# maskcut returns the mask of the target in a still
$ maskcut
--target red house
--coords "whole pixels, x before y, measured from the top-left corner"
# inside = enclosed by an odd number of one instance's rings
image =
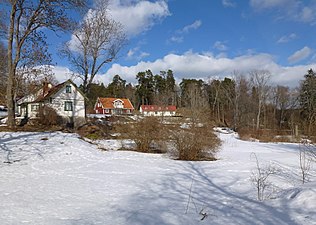
[[[118,115],[131,115],[134,110],[134,108],[132,104],[129,99],[123,98],[106,98],[98,97],[96,102],[94,108],[96,114]]]
[[[141,105],[140,108],[140,113],[141,113],[145,116],[175,116],[176,114],[176,106],[172,105],[168,106],[150,105]]]

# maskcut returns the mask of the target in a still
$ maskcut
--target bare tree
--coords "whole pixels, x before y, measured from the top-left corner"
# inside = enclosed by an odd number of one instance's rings
[[[65,44],[61,50],[61,54],[69,60],[72,65],[74,70],[83,80],[83,92],[88,93],[90,85],[95,77],[107,63],[112,62],[117,56],[119,51],[123,46],[126,41],[126,38],[123,32],[122,25],[110,18],[108,10],[108,0],[101,0],[97,2],[94,10],[90,10],[83,21],[75,30],[73,34],[73,39]]]
[[[302,182],[303,184],[307,182],[310,174],[309,173],[311,165],[311,153],[314,153],[311,151],[311,147],[312,145],[307,140],[303,140],[300,147],[299,152],[299,159],[301,174],[302,178]]]
[[[276,169],[270,164],[269,165],[261,166],[255,153],[252,153],[251,156],[253,156],[255,158],[256,162],[256,170],[252,171],[251,180],[256,188],[257,192],[257,198],[259,201],[263,201],[267,196],[266,190],[271,186],[271,183],[269,181],[269,177],[274,174],[276,173]]]
[[[9,16],[7,24],[8,28],[8,32],[7,36],[8,40],[8,71],[7,94],[8,118],[8,126],[12,128],[15,126],[15,101],[14,96],[15,88],[15,80],[18,69],[23,63],[29,67],[28,63],[40,60],[47,59],[45,36],[41,28],[47,28],[56,31],[61,29],[64,30],[68,29],[72,22],[68,10],[83,9],[86,5],[86,0],[52,0],[48,1],[44,0],[29,1],[23,0],[7,0],[0,5],[6,4],[9,9]]]
[[[15,82],[15,87],[14,96],[21,97],[33,92],[36,90],[46,82],[56,85],[58,83],[53,74],[50,66],[38,66],[40,67],[32,68],[19,68],[17,71]]]
[[[250,86],[249,82],[243,74],[237,71],[234,71],[232,75],[233,75],[235,83],[235,95],[233,100],[234,104],[234,129],[238,129],[244,127],[249,126],[249,122],[253,117],[252,109],[253,103],[250,98]]]
[[[255,89],[257,97],[257,108],[256,125],[256,129],[259,130],[260,126],[260,119],[265,102],[270,88],[268,84],[269,80],[270,80],[271,74],[269,71],[265,70],[254,70],[249,73],[251,83]]]

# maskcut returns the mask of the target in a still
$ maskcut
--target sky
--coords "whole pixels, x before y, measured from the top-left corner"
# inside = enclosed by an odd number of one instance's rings
[[[156,75],[161,71],[171,69],[174,73],[175,78],[179,82],[184,78],[204,79],[206,81],[210,79],[221,79],[225,77],[232,77],[235,72],[246,75],[252,70],[269,70],[271,74],[271,84],[297,87],[309,68],[316,69],[316,13],[316,0],[199,0],[110,0],[109,11],[113,19],[121,23],[128,38],[128,43],[121,51],[118,58],[111,63],[106,65],[103,70],[97,77],[98,81],[108,84],[116,74],[131,83],[136,83],[136,73],[150,69]],[[71,68],[66,59],[61,59],[55,54],[54,59],[56,64],[55,69],[57,79],[62,80],[68,78],[67,74]],[[50,47],[54,51],[60,43],[60,38],[56,37]],[[61,37],[64,41],[72,35]]]

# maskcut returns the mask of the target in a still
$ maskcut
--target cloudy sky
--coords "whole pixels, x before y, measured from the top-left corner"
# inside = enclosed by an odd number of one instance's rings
[[[178,81],[184,78],[202,78],[207,79],[229,77],[235,71],[246,74],[253,69],[262,69],[269,70],[272,75],[271,83],[295,87],[303,77],[307,70],[311,68],[316,69],[316,12],[316,0],[310,0],[176,0],[110,0],[110,12],[113,18],[122,23],[129,39],[128,44],[120,53],[120,57],[111,64],[107,65],[102,73],[97,78],[106,84],[111,81],[114,75],[118,74],[129,82],[136,82],[135,77],[138,72],[150,69],[155,74],[162,70],[172,69]],[[70,68],[65,60],[61,60],[55,57],[57,76],[60,80],[65,79],[64,75]]]

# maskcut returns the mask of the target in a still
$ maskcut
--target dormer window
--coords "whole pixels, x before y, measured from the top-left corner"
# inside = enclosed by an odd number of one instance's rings
[[[113,103],[114,108],[123,108],[124,107],[123,102],[124,101],[117,99],[119,100],[115,100]]]
[[[66,85],[66,93],[71,93],[71,85]]]

